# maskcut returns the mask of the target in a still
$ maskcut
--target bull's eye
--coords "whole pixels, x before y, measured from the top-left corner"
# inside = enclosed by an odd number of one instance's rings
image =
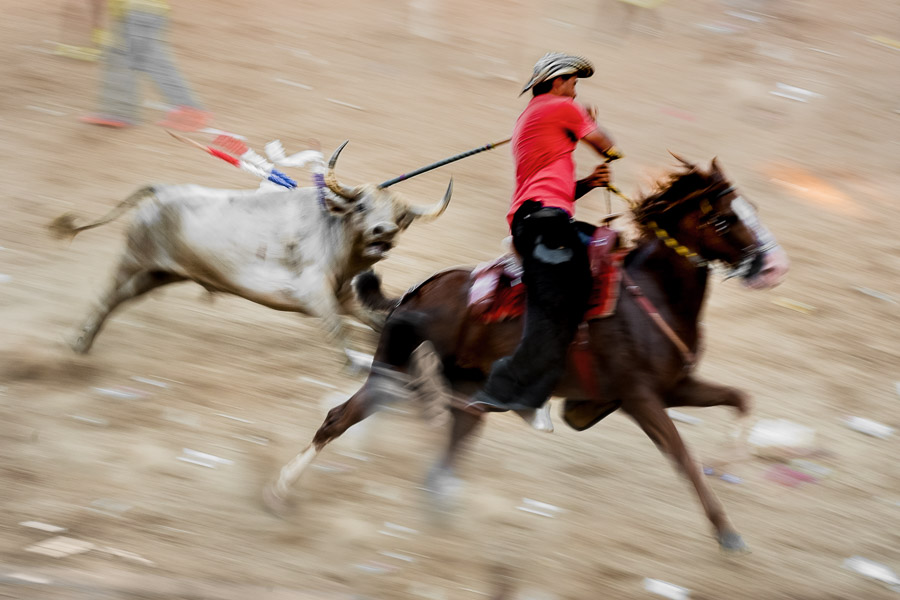
[[[356,213],[361,213],[365,211],[365,205],[361,203],[359,203],[354,206],[353,211]]]

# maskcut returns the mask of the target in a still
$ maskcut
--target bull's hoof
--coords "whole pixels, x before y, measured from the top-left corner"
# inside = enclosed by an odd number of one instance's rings
[[[277,493],[274,483],[269,482],[263,489],[262,496],[263,504],[267,511],[279,518],[285,518],[289,511],[289,503],[286,498]]]
[[[87,354],[90,349],[90,343],[86,340],[86,336],[82,334],[75,338],[68,341],[68,344],[74,353],[81,355]]]
[[[739,534],[735,532],[726,532],[718,535],[718,541],[721,549],[730,554],[745,554],[750,552],[750,549]]]

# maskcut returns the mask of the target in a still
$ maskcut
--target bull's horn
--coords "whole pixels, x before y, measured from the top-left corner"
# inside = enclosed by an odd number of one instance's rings
[[[355,200],[357,195],[354,189],[343,185],[338,182],[334,172],[334,168],[337,160],[341,152],[350,140],[346,140],[335,150],[328,163],[328,170],[324,178],[326,184],[333,193],[347,200]]]
[[[427,220],[433,220],[440,216],[446,209],[449,204],[452,193],[453,185],[452,177],[447,189],[441,201],[434,205],[427,208],[414,206],[409,209],[415,218],[423,218]]]

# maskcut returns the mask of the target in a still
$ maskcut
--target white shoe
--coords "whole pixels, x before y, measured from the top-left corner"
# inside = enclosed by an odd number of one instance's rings
[[[517,410],[513,411],[534,429],[541,432],[552,433],[554,430],[550,410],[550,401],[544,403],[541,407],[537,409]]]

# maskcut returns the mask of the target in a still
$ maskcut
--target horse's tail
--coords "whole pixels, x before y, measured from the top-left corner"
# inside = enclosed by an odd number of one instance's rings
[[[74,214],[68,213],[64,214],[54,220],[49,226],[51,235],[57,239],[70,239],[82,231],[103,225],[116,219],[144,198],[156,194],[156,189],[152,186],[144,186],[122,201],[102,218],[86,225],[76,226]]]
[[[371,269],[361,273],[354,279],[353,284],[356,294],[363,306],[367,309],[378,312],[389,312],[398,306],[401,298],[387,298],[383,293],[381,287],[381,281],[378,275]]]

